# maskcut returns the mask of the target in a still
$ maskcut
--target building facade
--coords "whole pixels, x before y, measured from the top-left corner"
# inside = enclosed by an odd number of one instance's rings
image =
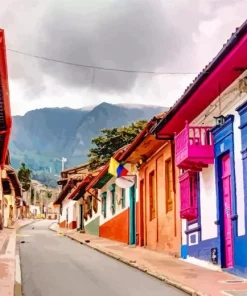
[[[60,206],[59,225],[62,228],[67,228],[71,230],[78,228],[77,221],[77,201],[72,199],[73,195],[77,192],[79,184],[85,179],[88,173],[87,164],[82,165],[78,166],[67,169],[61,172],[61,178],[57,183],[63,187],[53,204],[55,206]]]
[[[97,217],[99,224],[99,236],[102,237],[132,245],[136,244],[136,204],[138,200],[138,192],[136,183],[130,188],[123,189],[117,186],[115,182],[117,178],[108,173],[109,163],[101,169],[99,173],[89,185],[86,190],[89,192],[93,189],[98,191],[98,199],[100,199],[99,211],[98,212]],[[126,147],[119,150],[119,151],[112,157],[118,161],[126,148]],[[128,166],[127,169],[131,169]]]
[[[175,255],[180,254],[181,236],[181,228],[179,216],[179,209],[177,206],[176,183],[176,170],[174,170],[174,146],[173,142],[165,140],[156,140],[150,131],[164,113],[153,118],[127,149],[121,159],[128,163],[133,165],[138,168],[138,188],[139,196],[137,204],[137,245],[156,251],[169,253]]]
[[[213,268],[222,269],[235,274],[247,277],[247,260],[244,254],[246,243],[246,194],[245,151],[246,147],[245,140],[247,76],[246,67],[247,33],[247,22],[232,35],[232,36],[217,56],[195,80],[185,92],[181,98],[154,129],[154,133],[160,138],[168,137],[175,133],[175,164],[179,171],[179,177],[180,215],[182,219],[182,240],[181,255],[186,260]]]

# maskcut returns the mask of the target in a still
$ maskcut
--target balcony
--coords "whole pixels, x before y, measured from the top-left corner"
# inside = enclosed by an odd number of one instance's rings
[[[175,150],[176,166],[181,169],[186,170],[200,171],[209,165],[214,163],[214,150],[212,134],[211,135],[210,131],[212,127],[204,126],[189,126],[187,121],[185,127],[178,135],[175,135]]]
[[[179,176],[180,190],[180,216],[182,219],[186,219],[187,221],[191,221],[196,220],[198,216],[197,203],[197,173],[193,171],[188,171]]]

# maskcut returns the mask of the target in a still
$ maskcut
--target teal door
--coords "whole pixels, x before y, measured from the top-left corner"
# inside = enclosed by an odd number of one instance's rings
[[[136,186],[134,185],[129,189],[130,191],[130,211],[129,220],[130,218],[129,225],[129,244],[131,245],[135,245],[136,243]]]

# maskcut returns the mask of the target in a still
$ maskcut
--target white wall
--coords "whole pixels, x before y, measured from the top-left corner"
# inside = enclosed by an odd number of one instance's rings
[[[81,227],[80,226],[80,208],[81,200],[77,201],[75,206],[76,208],[76,216],[77,228]]]
[[[214,165],[210,165],[208,168],[204,169],[200,174],[200,198],[201,220],[201,240],[205,240],[217,237],[217,225],[214,223],[217,219],[217,208],[216,204],[217,198],[216,193],[215,174],[215,170]]]
[[[182,219],[182,245],[186,245],[187,243],[187,235],[185,234],[187,222],[185,219]]]
[[[246,230],[245,227],[245,209],[244,190],[243,171],[242,154],[240,153],[241,149],[241,130],[239,129],[240,123],[240,118],[239,114],[235,111],[234,130],[234,139],[235,159],[235,163],[236,185],[237,206],[238,222],[238,236],[245,235]]]
[[[240,124],[240,119],[238,113],[234,110],[247,100],[247,95],[243,93],[241,94],[238,88],[238,81],[235,81],[221,96],[221,114],[225,116],[232,114],[234,117],[234,141],[236,188],[238,223],[238,235],[245,235],[245,215],[244,198],[243,175],[243,169],[241,151],[241,132],[239,128]],[[200,172],[200,191],[201,213],[202,240],[213,238],[217,236],[217,226],[213,224],[216,219],[216,199],[215,172],[214,165],[212,165]],[[219,115],[219,98],[218,98],[194,120],[190,125],[198,125],[213,126],[215,125],[215,121],[214,117]]]
[[[63,202],[62,216],[61,214],[60,218],[60,222],[62,222],[66,220],[66,213],[68,207],[68,223],[71,223],[72,221],[76,221],[76,201],[70,200],[69,200],[66,198]]]
[[[98,195],[101,199],[101,194],[105,192],[107,192],[106,203],[107,203],[106,208],[106,219],[100,211],[100,225],[104,224],[105,223],[117,215],[118,215],[128,208],[129,208],[130,204],[130,188],[126,189],[125,198],[125,208],[122,209],[122,204],[120,200],[121,200],[122,194],[122,189],[120,188],[116,185],[116,210],[114,215],[112,215],[111,204],[111,193],[109,189],[108,190],[109,186],[115,183],[116,178],[114,177],[100,190],[99,191],[99,195]],[[136,189],[136,200],[137,202],[139,197],[138,194],[138,189]]]

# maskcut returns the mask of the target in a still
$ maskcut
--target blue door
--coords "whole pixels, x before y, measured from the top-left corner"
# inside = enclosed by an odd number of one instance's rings
[[[131,245],[135,245],[136,243],[136,186],[134,185],[129,189],[130,191],[130,213],[129,217],[130,221],[129,222],[129,244]]]

